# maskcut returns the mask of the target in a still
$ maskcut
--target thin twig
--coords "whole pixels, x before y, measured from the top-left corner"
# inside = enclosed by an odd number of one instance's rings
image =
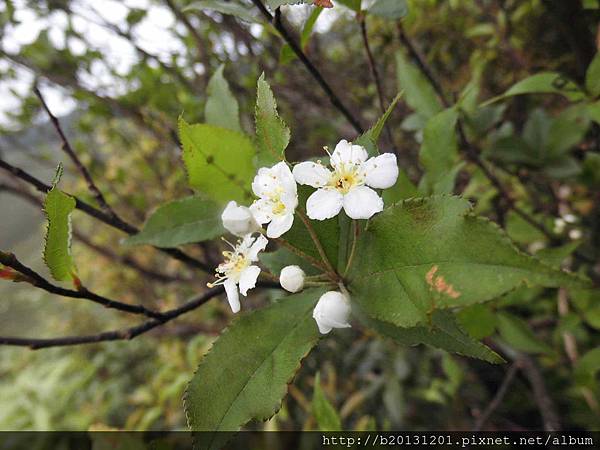
[[[138,228],[126,222],[122,219],[118,217],[113,217],[94,207],[75,196],[71,195],[76,200],[76,208],[90,216],[114,228],[124,232],[130,236],[139,232]],[[31,185],[44,194],[50,190],[51,186],[47,184],[25,171],[9,163],[4,160],[0,159],[0,169],[3,169],[15,177],[24,181]],[[160,251],[167,254],[191,267],[203,270],[208,273],[212,272],[211,268],[203,262],[178,249],[168,249],[156,248]]]
[[[163,314],[140,305],[133,305],[110,299],[90,291],[83,286],[77,290],[66,289],[51,283],[32,269],[21,263],[14,254],[0,251],[0,263],[15,270],[26,277],[26,281],[30,282],[34,286],[51,293],[70,298],[84,299],[101,305],[105,307],[133,314],[137,314],[156,319],[162,319]]]
[[[356,246],[358,241],[360,232],[360,228],[357,220],[352,220],[353,232],[353,240],[350,253],[343,275],[345,278],[352,265],[356,250]]]
[[[345,106],[319,71],[306,55],[284,26],[279,15],[278,9],[275,17],[270,13],[261,0],[251,0],[267,20],[272,24],[296,55],[325,93],[333,105],[337,108],[353,127],[358,134],[363,134],[363,129],[359,122]]]
[[[322,262],[294,246],[282,238],[274,238],[275,242],[285,247],[297,256],[305,260],[314,267],[319,269],[327,273],[327,268]]]

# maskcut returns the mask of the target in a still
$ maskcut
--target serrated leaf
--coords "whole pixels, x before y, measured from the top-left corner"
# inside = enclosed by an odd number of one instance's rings
[[[399,92],[392,101],[384,113],[373,126],[355,140],[354,143],[362,146],[366,148],[370,156],[374,156],[378,154],[377,143],[385,125],[389,117],[398,103],[404,92]]]
[[[463,331],[458,325],[453,315],[447,311],[437,311],[431,315],[431,322],[422,326],[404,328],[396,326],[387,321],[374,319],[363,313],[358,315],[359,319],[367,326],[382,335],[390,338],[403,345],[413,346],[423,344],[465,356],[481,359],[493,363],[500,363],[504,362],[503,358],[483,344],[477,341]]]
[[[207,88],[207,93],[208,97],[205,106],[205,121],[209,124],[231,129],[238,132],[242,132],[239,116],[239,106],[237,101],[233,95],[223,74],[225,65],[221,64],[209,81]]]
[[[591,350],[590,350],[579,359],[575,368],[575,379],[577,383],[590,386],[597,386],[596,376],[600,369],[600,348],[596,348]]]
[[[566,78],[561,74],[554,72],[543,72],[528,77],[518,82],[510,88],[504,93],[489,100],[483,103],[482,106],[486,106],[490,104],[513,96],[526,94],[547,93],[558,94],[562,95],[568,99],[574,101],[582,99],[584,96],[577,84]]]
[[[408,13],[408,5],[406,0],[376,0],[375,2],[368,10],[369,13],[383,18],[389,20],[397,20],[407,15]]]
[[[320,431],[342,431],[341,420],[336,410],[326,397],[321,387],[320,374],[317,373],[314,380],[314,386],[312,402],[311,404],[313,416],[314,416]]]
[[[396,61],[397,75],[399,91],[403,90],[406,101],[409,106],[421,116],[426,119],[430,118],[443,109],[435,91],[429,82],[423,75],[420,70],[407,60],[401,51],[396,52]]]
[[[76,202],[74,198],[62,192],[57,186],[62,172],[62,166],[58,167],[56,176],[51,189],[47,194],[44,203],[44,211],[47,221],[43,258],[53,278],[58,281],[64,281],[71,280],[75,277],[76,269],[71,250],[71,214],[75,208]]]
[[[458,159],[458,144],[456,134],[456,125],[458,114],[454,108],[449,108],[435,115],[428,120],[424,129],[423,140],[419,155],[419,160],[425,171],[420,183],[421,190],[425,195],[432,194],[447,194],[452,192],[454,188],[455,178],[460,166],[457,167]]]
[[[146,244],[164,248],[170,248],[185,244],[199,242],[214,238],[224,233],[220,217],[223,208],[212,201],[196,196],[186,198],[169,202],[158,207],[150,216],[139,233],[123,240],[124,245],[139,245]]]
[[[290,296],[260,310],[244,314],[237,318],[215,342],[212,348],[200,364],[186,391],[184,402],[189,426],[192,431],[210,431],[216,434],[200,433],[200,448],[222,448],[220,431],[236,431],[251,419],[266,420],[276,413],[287,390],[287,386],[299,367],[300,362],[318,341],[319,333],[311,313],[324,289],[312,289]]]
[[[476,304],[463,309],[457,313],[457,318],[459,323],[465,331],[475,339],[482,339],[492,335],[495,331],[497,323],[496,317],[492,311],[486,305]]]
[[[264,72],[258,79],[257,88],[257,97],[255,111],[256,135],[256,140],[258,152],[258,166],[272,165],[284,159],[284,152],[290,140],[290,131],[286,124],[280,117],[277,111],[277,104],[270,86],[266,80],[265,80]]]
[[[205,194],[218,202],[225,202],[231,200],[236,200],[242,202],[252,197],[248,189],[255,173],[252,161],[255,154],[255,150],[249,138],[242,134],[229,129],[207,124],[200,124],[190,125],[181,117],[179,123],[179,133],[183,148],[183,159],[187,173],[189,185],[193,188]]]
[[[535,257],[541,260],[547,264],[556,267],[560,267],[561,263],[574,252],[581,245],[581,241],[573,241],[568,243],[561,246],[542,249],[535,253]]]
[[[552,353],[552,348],[535,336],[533,332],[525,321],[509,313],[503,312],[497,314],[497,324],[500,335],[505,342],[515,349],[529,353]]]
[[[232,15],[248,22],[257,22],[258,20],[255,16],[248,12],[248,8],[240,4],[223,0],[200,0],[192,3],[183,9],[184,12],[196,10],[211,10],[223,14]]]
[[[368,228],[361,236],[350,278],[350,288],[355,301],[373,318],[390,322],[403,327],[410,327],[425,322],[435,309],[445,309],[485,302],[501,295],[522,284],[552,287],[586,285],[585,281],[573,275],[550,267],[518,250],[499,227],[490,221],[471,215],[469,202],[458,197],[437,196],[428,198],[408,200],[393,205],[370,220]]]
[[[585,83],[586,89],[592,97],[598,97],[600,94],[600,53],[597,53],[592,61],[588,67],[586,72]]]

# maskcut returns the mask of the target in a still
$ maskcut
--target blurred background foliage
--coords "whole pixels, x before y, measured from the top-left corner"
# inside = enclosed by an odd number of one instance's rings
[[[480,108],[480,103],[502,93],[523,78],[541,71],[557,71],[583,86],[597,47],[598,4],[594,1],[530,0],[408,0],[408,15],[400,20],[375,14],[356,13],[351,7],[356,1],[333,1],[335,7],[317,12],[312,4],[281,7],[282,22],[302,41],[302,48],[365,129],[381,115],[381,105],[365,51],[362,30],[366,34],[381,82],[385,107],[402,87],[408,90],[389,120],[381,149],[397,153],[402,170],[397,197],[411,197],[423,171],[418,152],[428,111],[427,85],[419,92],[409,88],[429,84],[418,70],[412,48],[427,64],[450,103],[458,100],[465,131],[520,207],[553,231],[553,240],[509,209],[506,201],[474,163],[461,166],[455,190],[475,203],[476,211],[499,223],[521,247],[552,263],[597,276],[600,251],[600,141],[599,86],[586,86],[587,100],[576,102],[559,95],[522,95]],[[37,81],[109,203],[128,221],[141,225],[151,210],[163,202],[188,195],[175,125],[180,114],[190,123],[203,121],[208,81],[220,66],[239,104],[242,127],[251,131],[257,78],[264,71],[275,93],[281,115],[293,131],[288,153],[290,161],[318,154],[322,146],[357,137],[354,129],[335,108],[271,26],[266,24],[250,0],[202,2],[203,9],[186,10],[188,0],[7,0],[0,5],[0,92],[2,96],[0,155],[49,182],[58,160],[67,164],[63,189],[93,203],[86,187],[64,155],[31,87]],[[522,288],[492,302],[462,310],[461,324],[475,337],[495,342],[515,360],[499,367],[421,347],[405,348],[355,329],[332,334],[305,362],[280,411],[270,422],[250,426],[268,429],[473,429],[505,380],[512,384],[505,397],[482,426],[488,429],[541,429],[549,424],[543,401],[551,397],[561,426],[567,429],[600,429],[600,392],[595,375],[600,368],[600,293]],[[133,341],[34,351],[18,348],[0,348],[0,429],[184,429],[185,425],[181,400],[184,387],[212,340],[231,318],[226,302],[215,302]],[[74,250],[80,277],[92,289],[123,300],[160,308],[173,307],[204,288],[208,275],[193,271],[149,247],[118,246],[123,235],[75,211]],[[98,332],[131,324],[124,315],[73,299],[55,297],[4,281],[0,286],[0,328],[3,335],[43,337]],[[43,220],[38,195],[2,172],[0,176],[0,249],[14,251],[23,261],[45,274],[41,258]],[[188,253],[212,257],[217,249],[210,245],[189,245]],[[238,5],[234,15],[221,13],[215,4]],[[258,294],[246,303],[249,308],[264,301]],[[374,3],[363,0],[363,10]]]

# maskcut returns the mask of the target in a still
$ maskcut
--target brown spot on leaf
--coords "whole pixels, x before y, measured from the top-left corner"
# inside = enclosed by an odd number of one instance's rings
[[[427,273],[425,276],[425,279],[427,283],[432,289],[441,294],[444,294],[454,299],[458,298],[461,295],[459,291],[456,290],[452,284],[448,283],[442,275],[436,275],[438,269],[438,265],[433,265],[431,269]]]
[[[313,2],[315,6],[320,6],[324,8],[332,8],[333,6],[331,0],[314,0],[314,2]]]

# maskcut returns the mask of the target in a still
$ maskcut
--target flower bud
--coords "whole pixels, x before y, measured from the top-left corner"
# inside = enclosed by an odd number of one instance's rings
[[[304,285],[305,273],[299,266],[295,265],[291,265],[283,268],[281,271],[279,280],[282,287],[289,292],[294,293],[301,291]]]
[[[336,291],[329,291],[321,296],[313,311],[313,317],[317,323],[319,330],[321,334],[327,334],[334,328],[348,328],[351,326],[348,321],[351,310],[349,299],[341,293]]]
[[[234,235],[242,237],[260,230],[260,226],[255,219],[250,209],[244,206],[240,206],[234,201],[230,201],[221,216],[222,221],[225,228]]]

